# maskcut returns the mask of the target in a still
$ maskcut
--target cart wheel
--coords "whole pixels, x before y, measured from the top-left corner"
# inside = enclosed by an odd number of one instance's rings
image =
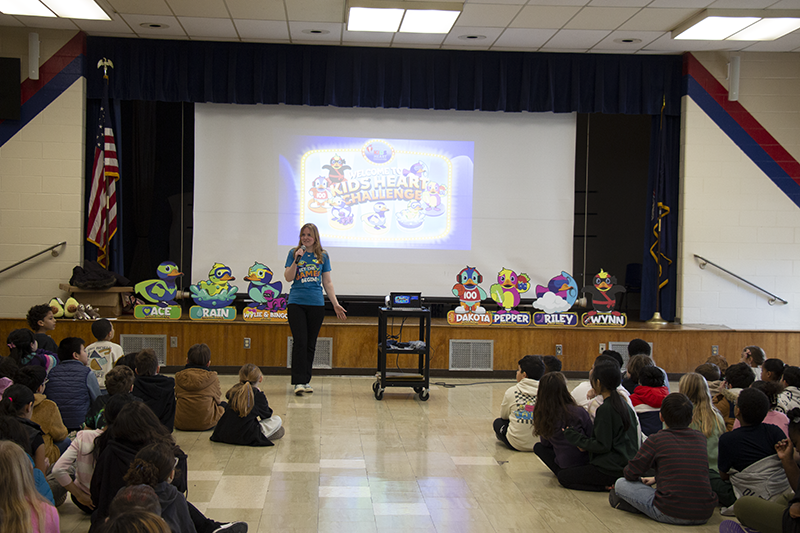
[[[421,393],[420,391],[419,393],[419,397],[421,401],[427,401],[430,397],[428,389],[422,389]]]
[[[378,400],[382,400],[384,393],[384,389],[379,389],[381,388],[375,390],[375,398]]]
[[[414,392],[418,394],[421,394],[424,389],[423,387],[413,387]]]
[[[380,381],[377,381],[373,383],[372,387],[373,393],[376,393],[380,386]]]

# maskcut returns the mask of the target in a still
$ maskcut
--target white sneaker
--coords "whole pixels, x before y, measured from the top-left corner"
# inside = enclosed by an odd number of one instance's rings
[[[304,387],[304,391],[307,393],[313,393],[314,391],[312,387],[308,384],[305,384]]]
[[[298,396],[302,396],[303,394],[306,390],[304,385],[302,384],[296,384],[294,387],[294,393]]]

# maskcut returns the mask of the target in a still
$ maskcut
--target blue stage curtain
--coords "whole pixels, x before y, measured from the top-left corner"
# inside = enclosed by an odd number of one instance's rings
[[[680,116],[681,80],[681,56],[577,54],[427,50],[151,40],[98,37],[87,37],[87,65],[94,65],[102,58],[112,59],[114,66],[110,80],[111,99],[180,102],[203,102],[249,104],[272,104],[380,108],[444,109],[522,112],[660,114],[664,95],[667,115]],[[102,77],[87,77],[87,97],[101,98]]]
[[[641,306],[640,319],[649,320],[658,310],[664,320],[673,321],[675,317],[676,302],[678,232],[679,170],[680,130],[680,117],[665,116],[662,123],[661,117],[657,115],[652,117],[650,158],[648,182],[648,200],[646,204],[642,280]],[[658,202],[669,208],[669,213],[661,219],[660,240],[660,262],[662,269],[660,277],[657,264],[651,252],[659,256],[654,229],[659,217]],[[657,310],[657,287],[667,281],[660,292],[660,304]]]

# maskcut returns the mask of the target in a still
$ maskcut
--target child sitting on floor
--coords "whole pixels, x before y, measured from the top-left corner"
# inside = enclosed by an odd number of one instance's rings
[[[64,424],[58,407],[53,401],[49,400],[43,392],[45,387],[46,373],[44,369],[38,366],[28,366],[21,368],[17,375],[17,384],[27,386],[34,394],[34,402],[31,420],[39,425],[43,434],[46,458],[52,466],[70,444],[67,428]]]
[[[203,431],[213,428],[224,413],[224,406],[220,404],[221,394],[221,388],[218,373],[208,369],[211,362],[211,353],[209,347],[205,344],[195,344],[189,350],[187,356],[187,365],[175,375],[175,386],[176,404],[175,427],[184,431]]]
[[[800,367],[787,365],[784,369],[781,381],[783,386],[783,390],[779,396],[776,410],[788,414],[791,409],[800,408]]]
[[[59,355],[60,363],[50,372],[45,394],[58,405],[64,423],[70,432],[81,428],[92,401],[100,395],[99,385],[94,374],[88,367],[88,356],[86,352],[83,339],[75,337],[66,337],[59,346]]]
[[[639,383],[630,398],[640,422],[643,433],[649,436],[659,431],[662,427],[659,411],[662,403],[669,393],[665,385],[662,371],[654,366],[645,366],[639,372]]]
[[[689,398],[679,392],[667,396],[663,401],[659,416],[667,427],[647,439],[635,456],[624,469],[624,478],[618,479],[609,496],[609,501],[613,507],[634,512],[640,512],[659,522],[670,524],[685,525],[705,524],[714,513],[717,502],[717,495],[712,491],[707,473],[708,463],[705,438],[699,431],[689,428],[693,415],[693,405]],[[655,470],[655,477],[643,477],[651,468]]]
[[[746,363],[742,362],[729,366],[726,372],[725,379],[719,389],[719,393],[713,399],[714,406],[718,409],[726,423],[726,431],[732,430],[735,420],[735,406],[738,396],[742,390],[748,388],[755,380],[754,373]]]
[[[782,359],[772,358],[766,360],[762,366],[762,380],[767,381],[780,383],[782,378],[783,372],[786,366]]]
[[[54,355],[58,353],[58,346],[54,340],[46,334],[47,332],[55,330],[56,322],[51,306],[44,304],[32,306],[26,317],[28,324],[35,335],[35,339],[38,343],[38,347]]]
[[[31,467],[24,451],[15,443],[8,441],[0,441],[0,469],[3,473],[3,489],[0,493],[0,530],[8,532],[26,532],[59,533],[59,515],[56,509],[36,491]]]
[[[226,394],[228,402],[224,413],[218,422],[210,440],[230,444],[250,446],[273,446],[272,440],[280,439],[285,433],[281,418],[273,413],[263,392],[258,388],[258,384],[262,382],[263,376],[259,368],[253,364],[246,364],[239,371],[239,383],[233,386]]]
[[[173,430],[176,404],[175,393],[175,382],[174,378],[159,374],[160,366],[155,352],[151,349],[144,349],[136,355],[134,388],[132,393],[143,400],[147,406],[151,408],[170,434]]]
[[[113,368],[117,360],[121,358],[124,354],[121,346],[115,343],[111,342],[115,335],[115,331],[111,322],[107,319],[103,318],[93,322],[91,328],[93,336],[98,340],[86,347],[89,358],[89,366],[94,372],[102,391],[106,391],[105,378],[106,374]]]
[[[511,449],[517,451],[532,452],[536,441],[533,432],[533,416],[537,398],[538,383],[545,371],[545,366],[541,356],[527,355],[518,361],[518,367],[516,375],[517,384],[511,387],[505,392],[501,406],[500,417],[494,420],[493,426],[497,439]]]
[[[748,346],[743,349],[740,362],[746,363],[751,369],[754,374],[756,380],[761,380],[762,366],[766,359],[766,355],[763,349],[757,346]]]
[[[770,402],[770,409],[764,418],[763,423],[768,424],[772,424],[780,428],[788,439],[789,435],[788,429],[789,427],[789,420],[786,414],[776,410],[777,404],[777,399],[781,389],[780,385],[774,382],[760,381],[756,381],[750,386],[761,391],[766,395]],[[741,422],[737,419],[734,424],[733,429],[741,427]]]
[[[7,338],[7,344],[10,350],[9,358],[16,362],[17,366],[21,368],[25,366],[33,365],[40,366],[49,373],[51,369],[57,365],[58,359],[52,354],[43,350],[37,350],[38,344],[33,333],[27,329],[18,329],[11,332]]]

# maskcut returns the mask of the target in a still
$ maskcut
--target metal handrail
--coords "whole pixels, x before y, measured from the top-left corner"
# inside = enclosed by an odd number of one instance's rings
[[[706,265],[709,264],[717,268],[741,281],[766,294],[771,297],[768,301],[769,305],[774,305],[778,300],[784,304],[788,304],[788,301],[775,295],[768,291],[758,286],[730,271],[720,266],[701,256],[694,254],[694,257],[700,260],[699,267],[704,270]]]
[[[56,258],[60,253],[54,249],[60,246],[66,245],[68,243],[66,241],[62,241],[41,251],[33,255],[5,268],[0,270],[0,274],[22,264],[34,258],[47,252],[52,250],[51,255]]]

